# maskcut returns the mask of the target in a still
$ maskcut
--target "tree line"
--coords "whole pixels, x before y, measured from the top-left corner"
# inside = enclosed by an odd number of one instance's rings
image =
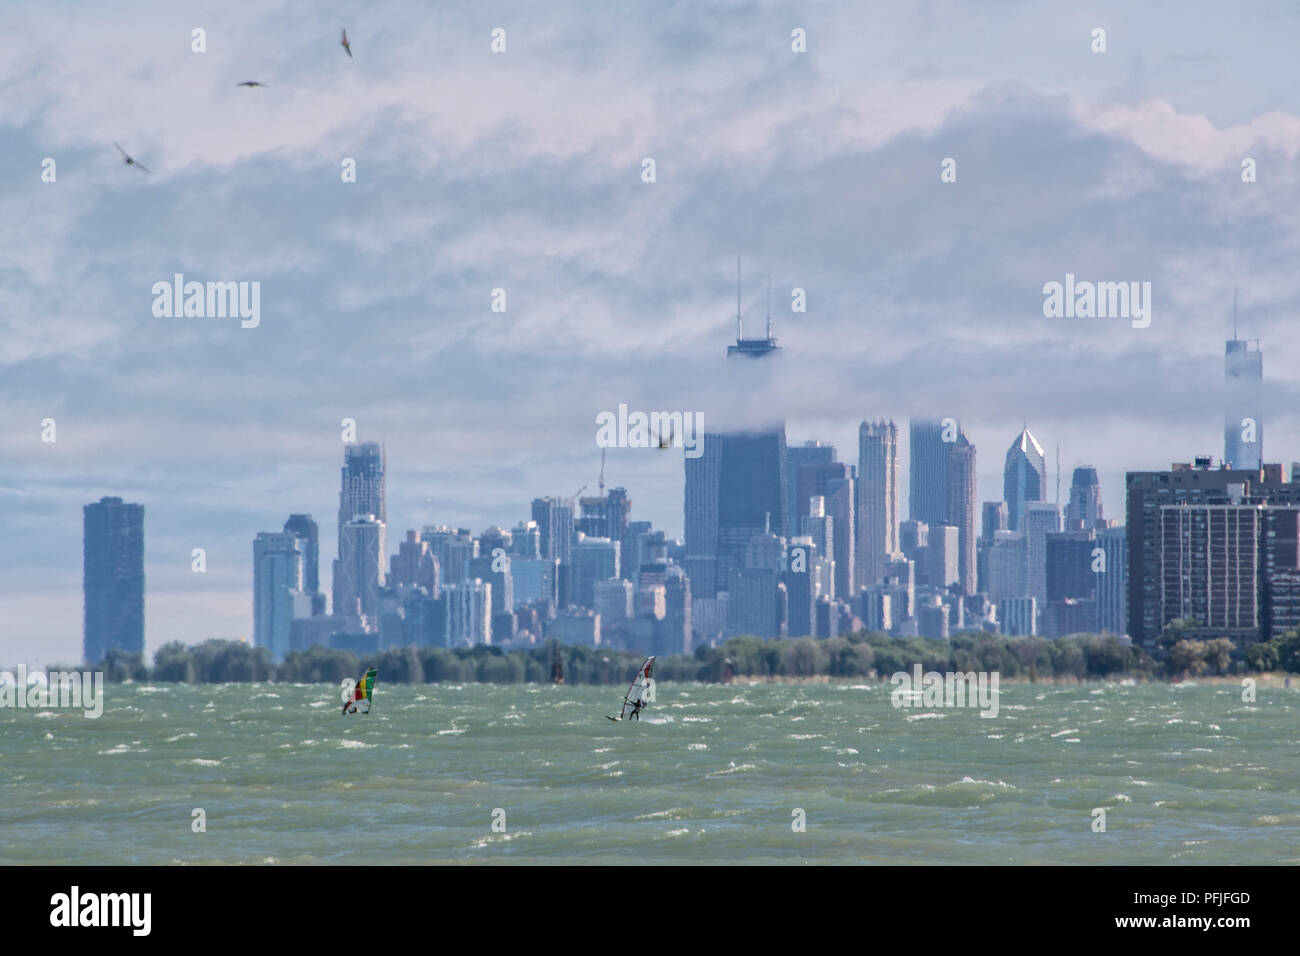
[[[657,659],[655,675],[660,680],[720,682],[733,678],[804,677],[883,679],[919,664],[924,671],[997,672],[1003,677],[1052,680],[1126,677],[1160,679],[1282,671],[1300,673],[1300,628],[1272,641],[1238,644],[1227,638],[1197,639],[1197,622],[1176,620],[1166,629],[1153,652],[1123,643],[1114,636],[1078,634],[1060,638],[1010,637],[980,633],[961,634],[942,640],[864,632],[833,638],[766,639],[737,636],[716,647],[700,646],[692,656],[666,656]],[[212,639],[193,646],[176,641],[158,648],[151,668],[141,655],[114,650],[95,666],[110,681],[206,683],[249,682],[336,683],[376,665],[382,681],[392,683],[543,683],[552,681],[557,656],[565,682],[573,684],[622,684],[631,680],[644,656],[639,652],[550,643],[530,649],[400,647],[361,657],[347,650],[319,647],[292,652],[277,667],[266,650],[238,641]]]

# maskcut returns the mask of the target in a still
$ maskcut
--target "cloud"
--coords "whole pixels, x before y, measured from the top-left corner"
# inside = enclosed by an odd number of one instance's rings
[[[0,595],[39,586],[51,599],[0,640],[0,659],[28,653],[43,640],[80,641],[80,505],[109,493],[146,502],[150,591],[176,596],[150,606],[149,642],[236,634],[251,611],[250,540],[299,510],[321,523],[323,578],[333,557],[341,417],[389,448],[390,541],[425,523],[513,526],[536,495],[566,494],[596,478],[595,414],[618,407],[703,411],[707,425],[784,415],[792,444],[818,436],[853,462],[861,417],[957,416],[979,448],[980,499],[997,497],[1002,456],[1023,420],[1071,463],[1099,467],[1111,516],[1121,513],[1123,469],[1160,467],[1221,445],[1221,351],[1238,285],[1243,332],[1265,340],[1268,458],[1294,458],[1297,348],[1293,341],[1297,118],[1259,100],[1261,65],[1233,55],[1239,104],[1207,91],[1198,110],[1165,82],[1185,68],[1148,68],[1132,83],[1122,57],[1090,58],[1084,21],[1007,3],[999,32],[964,4],[932,3],[933,21],[912,11],[678,4],[634,11],[550,6],[543,12],[374,6],[350,30],[356,61],[338,50],[336,27],[290,2],[255,10],[88,12],[73,18],[28,6],[16,19],[20,53],[0,66],[0,153],[17,174],[0,182],[0,200],[28,225],[0,236],[0,450],[10,468],[2,494],[25,515],[0,552]],[[1044,319],[1042,285],[1065,277],[1152,282],[1155,311],[1149,330],[1120,321]],[[235,319],[155,319],[150,287],[180,271],[187,279],[260,281],[262,326],[243,330]],[[681,456],[613,449],[606,482],[629,488],[636,517],[681,534]],[[724,349],[734,336],[736,254],[745,255],[742,307],[751,335],[771,309],[782,352],[771,368],[726,368]],[[1189,20],[1156,32],[1149,17],[1102,6],[1117,52],[1141,35],[1157,65],[1180,49],[1209,54]],[[209,576],[200,583],[188,571],[190,546],[209,547]],[[155,168],[150,177],[122,165],[113,139]],[[807,28],[811,52],[802,59],[788,50],[793,25]],[[1239,153],[1260,159],[1260,182],[1240,183]],[[488,30],[509,28],[509,53],[490,53]],[[189,52],[189,29],[208,28],[209,54]],[[58,183],[40,182],[40,159],[58,158]],[[58,443],[40,442],[43,417],[58,419]],[[957,159],[957,183],[939,181],[944,157]],[[342,158],[357,159],[357,183],[341,182]],[[643,157],[656,158],[658,182],[641,182]],[[806,290],[808,312],[789,311],[793,288]],[[507,312],[490,311],[494,288],[507,290]],[[233,87],[251,77],[272,84],[256,91]]]

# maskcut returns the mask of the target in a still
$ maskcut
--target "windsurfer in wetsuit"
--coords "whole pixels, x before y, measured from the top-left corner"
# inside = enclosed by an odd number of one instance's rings
[[[639,699],[634,702],[633,709],[631,716],[639,721],[639,713],[641,709],[643,709],[646,704],[644,700]]]

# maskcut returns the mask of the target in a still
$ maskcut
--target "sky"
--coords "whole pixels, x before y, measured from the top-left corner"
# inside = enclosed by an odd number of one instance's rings
[[[1293,66],[1300,11],[1293,3],[1150,2],[660,3],[51,3],[9,3],[0,67],[0,355],[0,498],[9,517],[0,547],[0,664],[79,661],[82,637],[82,506],[110,494],[146,505],[146,654],[170,640],[252,637],[252,539],[301,511],[320,522],[323,589],[335,554],[342,419],[386,446],[390,550],[408,527],[515,525],[535,498],[597,485],[596,415],[618,409],[700,411],[707,426],[781,415],[791,444],[819,438],[854,463],[859,420],[955,417],[976,445],[980,500],[1000,499],[1003,456],[1025,422],[1061,467],[1063,497],[1076,464],[1099,469],[1106,515],[1123,518],[1123,473],[1222,452],[1223,350],[1238,289],[1240,330],[1265,350],[1264,458],[1299,460],[1300,337],[1296,337],[1300,119]],[[682,534],[682,452],[610,449],[604,481],[629,489],[634,518]],[[1151,282],[1152,322],[1044,317],[1044,285],[1070,273],[1082,280]],[[153,286],[173,278],[260,283],[260,320],[155,316]],[[736,256],[743,256],[742,310],[752,331],[771,313],[782,353],[763,371],[728,368],[723,353],[735,336]],[[194,547],[206,549],[206,573],[190,570]],[[791,312],[793,289],[805,290],[807,312]],[[946,158],[956,160],[956,182],[940,181]],[[115,141],[151,172],[124,165]],[[1243,159],[1255,160],[1256,182],[1242,182]],[[493,289],[505,289],[505,312],[492,311]]]

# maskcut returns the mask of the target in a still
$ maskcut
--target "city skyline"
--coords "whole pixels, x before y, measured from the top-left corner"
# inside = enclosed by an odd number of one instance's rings
[[[254,541],[253,579],[249,593],[252,599],[254,626],[249,632],[238,636],[271,648],[276,661],[281,661],[288,648],[288,622],[290,617],[308,616],[323,613],[313,599],[312,593],[305,590],[309,572],[309,557],[312,553],[309,543],[316,530],[316,525],[311,514],[295,513],[290,515],[283,532],[258,532]],[[1063,493],[1060,502],[1048,497],[1029,503],[1029,511],[1052,515],[1051,525],[1039,526],[1035,531],[1025,534],[1021,560],[1028,558],[1030,579],[1025,582],[1027,595],[1036,599],[1040,615],[1046,611],[1047,581],[1041,577],[1050,558],[1043,558],[1043,552],[1047,542],[1040,536],[1048,531],[1057,532],[1074,530],[1066,524],[1077,500],[1086,500],[1085,510],[1104,510],[1104,499],[1097,501],[1098,486],[1094,483],[1096,476],[1095,470],[1087,466],[1075,469],[1069,490]],[[375,531],[369,545],[370,553],[367,558],[375,572],[370,587],[383,586],[386,569],[399,567],[398,562],[412,560],[407,551],[413,544],[412,534],[420,534],[419,530],[406,530],[406,543],[399,545],[395,553],[390,554],[383,544],[383,527],[372,514],[359,515],[339,526],[340,561],[344,549],[354,550],[355,546],[349,546],[344,532],[356,528],[364,529],[367,525],[380,529]],[[355,441],[344,444],[343,453],[344,465],[339,497],[340,504],[338,514],[340,518],[349,507],[342,502],[351,501],[353,507],[387,509],[383,491],[387,476],[383,458],[378,458],[378,468],[370,470],[378,474],[378,491],[376,497],[369,498],[352,494],[357,486],[356,470],[350,466],[359,458],[378,453],[379,446],[375,442]],[[278,569],[267,572],[283,579],[278,586],[287,591],[300,591],[303,595],[296,599],[288,595],[279,595],[272,599],[272,589],[263,583],[263,551],[291,552],[293,557],[292,569],[286,572]],[[478,558],[466,559],[470,564],[462,570],[466,577],[462,581],[456,578],[462,571],[453,570],[450,581],[444,569],[442,579],[445,587],[459,584],[476,586],[474,579],[481,578],[483,584],[490,588],[491,573],[489,567],[492,559],[484,552]],[[92,542],[89,535],[91,514],[116,505],[120,511],[123,507],[121,498],[106,497],[96,504],[85,506],[87,534],[86,538],[87,568],[89,573]],[[378,592],[375,592],[366,607],[365,599],[358,597],[353,599],[362,603],[361,611],[374,621],[378,605]],[[824,510],[824,499],[818,494],[822,489],[810,479],[806,487],[801,485],[801,493],[819,495],[814,499],[824,514],[830,514]],[[599,603],[589,595],[575,595],[567,602],[591,609]],[[625,488],[610,488],[606,501],[615,500],[628,504],[628,496]],[[481,533],[485,541],[490,541],[490,536],[503,533],[502,528],[509,525],[504,522],[484,528]],[[440,528],[449,530],[458,524],[453,521],[450,525],[439,523],[427,523],[419,526],[427,532]],[[277,625],[261,625],[262,615],[273,613],[284,619]],[[875,426],[864,420],[860,426],[859,435],[874,433]],[[526,514],[521,514],[517,520],[516,531],[526,530],[525,525],[530,520]],[[536,520],[538,504],[554,499],[534,498],[532,505],[533,520]],[[260,605],[269,606],[274,599],[280,609],[274,612],[258,610]],[[589,592],[595,582],[601,580],[603,576],[599,574],[582,585]],[[1104,544],[1101,532],[1105,523],[1100,521],[1096,529],[1098,534],[1095,544]],[[134,509],[142,516],[144,507],[138,503],[127,503],[126,509]],[[959,428],[957,433],[962,442],[973,445],[968,439],[964,428]],[[1123,611],[1113,612],[1105,619],[1113,621],[1122,619]],[[616,575],[619,562],[616,547],[611,567]],[[1125,526],[1121,524],[1110,529],[1123,537],[1125,534]],[[587,535],[589,542],[594,543],[610,540],[598,536]],[[1141,469],[1129,471],[1127,479],[1131,485],[1134,475],[1142,475]],[[490,634],[491,628],[484,615],[481,619],[485,634]],[[1281,463],[1284,475],[1290,478],[1290,462]],[[721,446],[725,438],[736,436],[710,435]],[[510,605],[510,598],[498,598],[492,603]],[[834,452],[829,446],[810,441],[809,444]],[[90,631],[88,625],[85,633],[86,647],[90,646]],[[146,650],[156,650],[158,643],[146,642]],[[1211,459],[1201,458],[1196,463],[1198,469]],[[981,502],[979,511],[987,511],[986,506],[995,502]],[[537,549],[539,556],[542,552],[541,541],[545,539],[539,535]],[[1220,461],[1214,459],[1214,467],[1210,473],[1219,471]],[[470,534],[476,540],[481,534],[471,527]],[[836,457],[837,466],[841,464],[847,473],[850,463],[839,463]],[[956,528],[952,528],[952,543],[957,541]],[[575,536],[572,547],[577,548],[576,524],[573,530]],[[1228,480],[1232,472],[1224,471],[1222,480]],[[596,504],[597,498],[586,498],[585,503]],[[452,593],[463,593],[465,589],[452,587]],[[295,610],[290,609],[296,600],[302,603]],[[329,609],[331,614],[341,613],[332,605]],[[1033,580],[1035,566],[1040,577],[1037,581]],[[687,554],[684,542],[678,537],[678,542],[683,544],[683,554]],[[749,550],[754,544],[748,543],[741,550]],[[135,558],[143,565],[143,553]],[[1023,429],[1016,442],[1022,441],[1024,433]],[[621,524],[626,529],[626,512]],[[99,535],[94,545],[101,548]],[[844,599],[843,593],[836,593],[837,599]],[[1040,618],[1040,626],[1045,626],[1045,618]],[[975,533],[982,534],[977,522]],[[957,568],[957,559],[953,558],[953,568]],[[689,555],[686,560],[686,569],[690,566]],[[427,545],[421,545],[425,552],[429,553]],[[789,576],[782,576],[782,580],[789,582]],[[696,594],[696,601],[700,600],[703,594]],[[661,528],[657,533],[662,537],[664,533]],[[652,522],[640,522],[648,527]],[[442,563],[445,567],[449,564],[445,559]],[[142,517],[137,519],[137,524],[142,523]],[[725,586],[719,585],[719,590],[725,590]],[[782,496],[773,494],[778,501]],[[993,594],[995,605],[999,602]],[[427,540],[422,533],[420,540]],[[148,551],[141,546],[137,550]],[[1005,510],[1005,501],[1000,502]],[[704,455],[705,463],[710,459]],[[1038,552],[1037,560],[1032,556]],[[714,453],[720,457],[720,450]],[[259,627],[262,635],[259,641]],[[958,580],[954,575],[953,584]],[[576,504],[576,500],[571,500],[571,504]],[[760,436],[750,435],[751,439]],[[433,580],[439,579],[436,573]],[[824,472],[826,466],[820,466]],[[859,498],[862,492],[857,490]],[[90,580],[87,576],[87,588]],[[275,637],[271,632],[274,627]],[[1084,493],[1080,499],[1081,489]],[[236,635],[221,635],[228,637]]]
[[[789,12],[635,11],[630,21],[561,3],[541,12],[503,10],[510,52],[492,55],[485,31],[447,11],[369,11],[348,27],[359,54],[349,73],[321,77],[319,47],[338,57],[336,27],[303,33],[309,7],[292,3],[271,11],[229,10],[209,23],[210,52],[190,52],[187,14],[129,4],[63,21],[19,9],[10,28],[19,52],[0,68],[15,93],[0,108],[3,201],[27,227],[0,239],[8,272],[0,342],[1,488],[17,517],[0,553],[0,600],[13,624],[0,637],[0,660],[69,661],[80,653],[79,509],[107,494],[146,505],[147,644],[248,634],[248,542],[296,513],[313,513],[330,552],[340,421],[388,448],[389,543],[429,522],[481,529],[516,522],[534,496],[566,496],[599,474],[593,417],[619,406],[702,410],[720,428],[751,405],[717,365],[735,333],[735,255],[746,260],[741,306],[749,336],[765,327],[769,272],[780,368],[753,403],[784,417],[789,446],[820,438],[852,464],[860,419],[956,418],[979,449],[976,502],[1000,498],[1000,454],[1025,419],[1050,455],[1059,441],[1063,486],[1076,466],[1096,467],[1109,516],[1121,515],[1125,469],[1156,469],[1224,449],[1223,365],[1239,289],[1238,332],[1266,350],[1264,459],[1290,463],[1298,431],[1300,344],[1287,334],[1300,303],[1294,284],[1297,127],[1280,64],[1298,14],[1285,9],[1267,36],[1210,3],[1177,20],[1104,2],[1091,11],[1111,32],[1107,54],[1088,50],[1090,22],[1011,5],[990,37],[980,14],[952,5],[937,20],[906,9],[801,11],[809,54],[791,54]],[[677,453],[609,448],[606,477],[636,498],[636,516],[680,538],[682,477]],[[154,316],[152,286],[174,277],[261,282],[261,324]],[[1152,282],[1153,322],[1044,318],[1042,287],[1065,278]],[[267,89],[235,90],[228,75],[256,67]],[[123,167],[114,140],[149,166],[149,175]],[[908,487],[907,435],[899,436],[899,483]],[[355,159],[357,182],[340,181],[340,162]],[[227,218],[257,225],[233,232],[210,227]],[[123,72],[113,56],[128,47],[137,68]],[[57,160],[57,182],[41,181],[44,158]],[[941,182],[944,158],[956,159],[957,181]],[[193,548],[207,552],[205,574],[191,571]],[[645,157],[657,160],[657,181],[641,180]],[[582,111],[557,116],[553,102],[583,103]],[[507,312],[491,311],[496,288],[508,293]],[[356,116],[401,116],[401,123],[354,122]],[[1256,182],[1240,178],[1246,157],[1259,166]],[[794,290],[804,291],[807,312],[791,312]]]

